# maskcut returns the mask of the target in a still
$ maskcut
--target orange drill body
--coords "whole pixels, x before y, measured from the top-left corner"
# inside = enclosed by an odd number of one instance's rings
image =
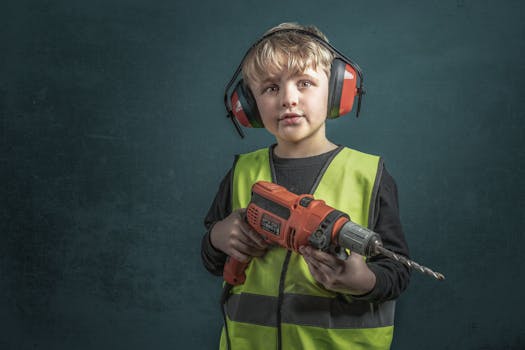
[[[301,246],[308,245],[310,236],[319,229],[320,225],[331,212],[335,209],[325,204],[324,200],[316,200],[310,194],[297,195],[288,191],[283,187],[269,182],[261,181],[254,184],[252,188],[252,200],[246,209],[246,219],[252,228],[267,240],[280,246],[297,252]],[[333,239],[337,231],[348,219],[341,216],[331,233]]]
[[[310,194],[297,195],[274,183],[263,181],[259,181],[252,186],[252,198],[246,210],[246,220],[250,226],[266,240],[289,250],[298,251],[301,246],[310,245],[310,237],[318,230],[329,214],[337,210],[327,205],[323,200],[317,200]],[[224,277],[227,282],[233,285],[241,284],[245,281],[244,271],[248,264],[230,258],[225,266]],[[337,241],[337,231],[349,220],[347,216],[340,216],[334,222],[325,238],[327,244]]]

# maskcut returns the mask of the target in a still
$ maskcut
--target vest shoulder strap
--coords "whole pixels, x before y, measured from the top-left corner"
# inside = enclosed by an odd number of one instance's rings
[[[272,174],[270,160],[270,156],[271,148],[264,148],[252,152],[236,156],[233,178],[232,209],[235,210],[241,208],[245,208],[248,204],[251,198],[251,188],[254,183],[261,180],[268,181],[272,181]]]
[[[318,185],[314,192],[315,197],[326,201],[331,206],[350,215],[352,221],[364,226],[369,226],[369,214],[373,211],[383,164],[382,160],[379,156],[367,154],[350,148],[344,147],[330,163],[318,181]]]

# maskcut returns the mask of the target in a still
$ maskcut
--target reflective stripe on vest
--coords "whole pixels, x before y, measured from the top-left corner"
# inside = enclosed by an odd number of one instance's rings
[[[253,258],[246,272],[246,281],[243,285],[234,287],[225,307],[232,349],[314,348],[347,349],[389,349],[392,337],[395,301],[374,305],[367,302],[353,300],[349,297],[325,289],[313,279],[304,260],[299,254],[291,253],[280,247],[274,247],[261,258]],[[325,200],[329,205],[349,214],[352,221],[367,227],[377,190],[377,179],[380,175],[382,167],[380,158],[342,147],[322,173],[314,189],[314,197]],[[271,149],[263,149],[237,157],[233,178],[232,209],[245,208],[250,201],[252,184],[260,180],[272,181],[274,177],[270,154]],[[226,345],[223,332],[220,348],[225,349]],[[257,345],[261,340],[267,345]],[[285,261],[289,253],[289,259],[285,267]]]
[[[282,322],[292,324],[325,328],[369,328],[391,326],[393,321],[395,302],[391,301],[385,302],[381,308],[365,301],[357,301],[349,302],[342,297],[331,298],[294,294],[284,294],[282,306]],[[232,321],[248,323],[264,326],[277,327],[275,310],[277,309],[277,298],[244,293],[232,295],[227,304],[226,310],[229,317]]]

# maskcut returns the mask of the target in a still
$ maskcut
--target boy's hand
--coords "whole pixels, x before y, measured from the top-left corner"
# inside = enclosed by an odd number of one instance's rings
[[[264,255],[269,245],[259,234],[252,230],[244,218],[245,209],[238,209],[222,220],[216,223],[210,233],[210,239],[213,246],[222,251],[229,256],[241,262],[249,262],[252,257],[258,257]]]
[[[323,252],[308,246],[304,246],[299,249],[305,260],[314,279],[329,290],[346,294],[360,295],[365,294],[371,291],[375,285],[376,279],[375,275],[368,267],[362,255],[355,253],[351,253],[347,260],[341,260],[331,254]]]

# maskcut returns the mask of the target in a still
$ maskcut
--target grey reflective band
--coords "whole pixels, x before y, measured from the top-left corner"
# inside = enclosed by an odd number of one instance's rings
[[[394,322],[395,301],[389,301],[379,304],[373,304],[366,301],[356,300],[349,302],[341,298],[329,298],[285,293],[281,313],[283,323],[299,325],[338,329],[354,329],[393,326]],[[265,326],[277,327],[276,311],[278,306],[277,297],[273,297],[244,293],[231,295],[226,304],[226,311],[229,318],[234,321]]]
[[[228,297],[225,307],[227,315],[230,319],[234,321],[255,324],[263,326],[268,326],[277,327],[277,313],[276,313],[278,302],[276,297],[271,297],[253,294],[243,293],[241,294],[233,294]]]

